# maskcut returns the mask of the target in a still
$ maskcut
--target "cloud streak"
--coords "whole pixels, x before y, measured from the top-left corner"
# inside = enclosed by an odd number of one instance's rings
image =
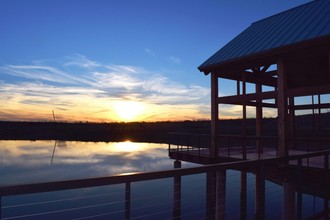
[[[182,120],[208,118],[208,114],[205,110],[208,105],[209,89],[196,85],[188,85],[176,82],[166,77],[162,73],[135,66],[124,65],[106,64],[91,60],[82,55],[78,54],[72,57],[66,57],[60,66],[41,61],[36,65],[8,65],[0,66],[0,72],[3,77],[0,82],[1,102],[8,104],[0,108],[0,120],[19,118],[28,118],[29,112],[33,121],[40,116],[40,120],[46,120],[52,108],[62,113],[61,120],[116,121],[116,113],[113,106],[114,102],[129,100],[143,103],[147,110],[139,119],[148,121],[167,120]]]

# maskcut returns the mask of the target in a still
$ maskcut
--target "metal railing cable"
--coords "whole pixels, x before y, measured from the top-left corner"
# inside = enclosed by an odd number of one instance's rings
[[[113,193],[106,193],[94,195],[87,196],[71,197],[73,198],[58,199],[43,201],[37,202],[33,202],[20,204],[6,205],[2,206],[2,209],[8,209],[13,208],[30,206],[46,204],[61,202],[78,200],[82,200],[86,199],[97,198],[103,197],[116,194],[121,194],[117,192],[115,193],[111,192]]]
[[[53,214],[67,212],[72,211],[76,211],[88,208],[93,208],[97,207],[106,206],[112,204],[111,202],[109,203],[105,203],[93,205],[86,206],[82,206],[73,208],[69,208],[57,210],[41,212],[34,213],[22,215],[11,217],[7,217],[1,218],[4,220],[14,219],[18,219],[34,217],[40,216]]]

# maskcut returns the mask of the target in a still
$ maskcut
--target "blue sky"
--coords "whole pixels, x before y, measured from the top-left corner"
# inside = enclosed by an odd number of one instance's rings
[[[0,120],[17,120],[40,121],[52,120],[52,110],[54,110],[57,120],[68,121],[151,121],[208,119],[210,112],[209,76],[205,76],[196,69],[199,65],[253,22],[290,8],[309,2],[308,0],[197,0],[59,0],[55,1],[45,0],[0,0],[0,111]],[[228,108],[222,115],[236,117],[233,109]],[[221,92],[226,93],[229,86],[223,85]]]

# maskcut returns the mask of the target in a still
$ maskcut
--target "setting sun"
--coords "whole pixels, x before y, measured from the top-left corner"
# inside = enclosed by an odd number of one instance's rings
[[[144,110],[144,104],[140,103],[141,102],[129,101],[119,101],[115,103],[115,110],[117,114],[119,120],[126,121],[131,121],[138,120],[139,118],[142,114]]]

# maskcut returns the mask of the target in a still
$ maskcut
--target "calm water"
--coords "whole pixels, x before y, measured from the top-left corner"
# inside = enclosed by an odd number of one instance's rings
[[[109,142],[111,143],[99,142],[45,141],[0,141],[0,172],[1,174],[0,185],[17,184],[73,179],[106,176],[117,174],[133,172],[143,172],[169,169],[173,169],[173,160],[169,159],[167,150],[168,144],[163,144],[124,142]],[[183,167],[197,166],[189,163],[183,163]]]
[[[139,143],[123,142],[116,143],[94,142],[33,141],[0,141],[0,186],[9,185],[106,176],[134,172],[143,172],[173,169],[173,160],[169,159],[167,150],[168,144]],[[125,184],[117,184],[115,185],[69,190],[4,197],[2,199],[1,215],[2,219],[125,219]],[[166,178],[132,183],[130,191],[130,214],[132,219],[173,219],[174,197],[173,191],[175,183],[173,178]],[[227,170],[224,176],[216,177],[215,184],[225,186],[225,193],[216,199],[223,205],[222,212],[226,219],[255,219],[256,199],[256,176],[252,173],[247,173],[244,178],[246,183],[244,208],[242,208],[241,190],[242,178],[241,171]],[[208,205],[207,173],[198,174],[181,177],[181,219],[204,219],[207,215]],[[277,184],[268,180],[263,180],[264,186],[264,209],[265,219],[281,219],[283,208],[284,189],[282,184]],[[301,193],[301,208],[300,215],[304,218],[313,214],[321,212],[324,208],[325,201],[317,196]],[[182,167],[191,167],[200,165],[182,162]],[[297,200],[295,205],[297,210],[298,205]],[[295,191],[296,201],[298,195]]]

